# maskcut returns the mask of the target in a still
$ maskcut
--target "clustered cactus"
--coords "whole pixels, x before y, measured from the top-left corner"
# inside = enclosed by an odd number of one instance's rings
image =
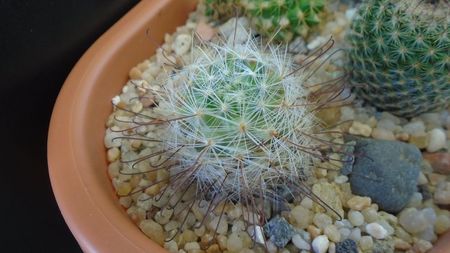
[[[371,104],[381,109],[400,116],[412,117],[422,113],[439,109],[449,105],[450,97],[450,9],[448,1],[440,0],[427,1],[411,0],[372,0],[363,2],[359,8],[358,15],[354,18],[349,37],[350,46],[349,57],[353,82],[358,85],[356,89],[359,95]]]
[[[243,12],[252,22],[252,23],[260,33],[268,37],[275,35],[275,39],[286,42],[290,41],[296,36],[301,36],[306,37],[311,27],[316,26],[320,21],[320,15],[322,15],[324,10],[325,0],[205,0],[207,10],[207,14],[218,16],[227,17]]]

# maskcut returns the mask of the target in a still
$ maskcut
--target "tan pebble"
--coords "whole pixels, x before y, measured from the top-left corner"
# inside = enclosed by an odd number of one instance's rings
[[[107,158],[109,162],[113,162],[119,159],[120,155],[120,151],[117,147],[113,147],[113,148],[108,149],[107,154]]]
[[[221,216],[217,216],[212,219],[208,224],[207,226],[209,230],[210,231],[214,231],[219,234],[226,234],[228,230],[228,222],[227,224],[226,219],[223,215]]]
[[[411,244],[410,244],[399,238],[396,238],[395,236],[394,241],[394,245],[395,249],[400,250],[407,250],[411,248]]]
[[[295,208],[291,210],[290,215],[290,219],[296,226],[296,227],[304,229],[305,228],[310,224],[312,223],[313,215],[313,213],[309,210],[302,206],[296,206]]]
[[[185,242],[192,242],[197,241],[197,235],[194,233],[195,232],[189,229],[185,229],[187,230],[184,230],[182,235]]]
[[[435,172],[443,174],[448,175],[450,174],[450,153],[446,152],[428,153],[424,152],[422,157],[428,161]]]
[[[197,236],[201,237],[205,233],[206,229],[204,225],[199,226],[201,227],[196,227],[194,228],[194,232]]]
[[[373,248],[373,240],[371,236],[362,236],[359,242],[360,248],[364,251],[369,250]]]
[[[324,233],[331,241],[335,242],[339,242],[341,239],[341,233],[340,235],[339,231],[335,225],[329,225],[324,229]]]
[[[142,62],[137,65],[137,68],[142,71],[144,71],[149,67],[150,61],[148,60],[146,60]]]
[[[431,173],[429,174],[428,175],[428,179],[431,185],[434,186],[439,184],[440,183],[445,181],[447,177],[444,175],[436,173]]]
[[[328,226],[332,224],[332,218],[326,214],[324,213],[316,213],[313,218],[313,221],[314,225],[321,229],[323,229]]]
[[[218,235],[216,238],[217,242],[222,250],[225,250],[227,247],[227,243],[228,239],[227,236],[223,235]]]
[[[228,236],[227,245],[227,249],[232,252],[239,252],[241,249],[245,248],[244,247],[242,239],[238,233],[233,233]]]
[[[213,244],[213,242],[212,244],[214,238],[213,237],[211,234],[203,234],[205,235],[201,236],[200,244],[201,248],[207,248]],[[220,235],[215,239],[219,240],[217,239],[222,235]]]
[[[154,196],[160,192],[160,184],[153,184],[153,185],[145,189],[145,193],[151,196]]]
[[[435,222],[435,232],[440,235],[441,234],[445,233],[450,227],[450,217],[446,215],[440,214],[442,215],[438,215]]]
[[[178,247],[177,243],[173,240],[172,240],[168,242],[165,242],[164,244],[164,248],[171,253],[178,253]]]
[[[200,250],[200,245],[196,242],[187,242],[186,244],[185,242],[184,249],[184,250],[188,251],[188,252],[192,250]]]
[[[427,147],[429,143],[429,136],[425,133],[417,133],[419,134],[412,135],[410,136],[409,143],[414,145],[420,149],[423,149]]]
[[[117,194],[120,196],[125,196],[129,194],[131,192],[132,188],[130,183],[126,182],[119,184],[118,188],[117,189]]]
[[[414,243],[413,247],[413,251],[419,253],[424,253],[431,249],[433,247],[431,243],[427,241],[420,239]]]
[[[129,75],[130,79],[140,79],[142,74],[142,73],[137,67],[133,67],[129,72]]]
[[[382,128],[374,128],[372,131],[371,135],[374,139],[385,140],[396,140],[394,135],[393,132]]]
[[[450,204],[450,182],[446,181],[448,182],[440,182],[437,187],[435,191],[434,196],[435,203],[439,204],[443,204],[446,205]]]
[[[203,22],[199,22],[196,28],[196,32],[203,41],[208,41],[210,40],[216,35],[217,31],[212,27],[210,25]]]
[[[349,130],[349,132],[350,134],[359,135],[363,136],[368,137],[371,135],[372,129],[369,125],[364,124],[357,121],[354,121],[352,125]]]
[[[410,234],[405,230],[401,227],[400,226],[396,226],[395,229],[395,233],[394,231],[395,236],[404,241],[408,243],[412,243],[413,240]]]
[[[161,225],[152,220],[148,219],[150,220],[144,220],[140,222],[139,226],[142,231],[155,242],[162,246],[164,245],[165,236],[164,231]]]
[[[410,138],[410,135],[407,133],[402,132],[400,133],[395,134],[395,138],[400,141],[408,142]]]
[[[337,107],[332,107],[323,109],[321,110],[316,114],[318,118],[322,120],[327,126],[331,126],[336,124],[339,120],[341,115],[341,111],[340,107],[335,106]]]
[[[313,225],[309,225],[307,228],[307,232],[310,233],[311,237],[311,238],[315,238],[320,235],[321,235],[321,229],[320,229]]]
[[[360,211],[367,207],[369,207],[371,204],[371,199],[368,197],[355,196],[353,197],[347,201],[347,205],[350,206],[348,207],[354,210]]]
[[[213,244],[205,251],[208,253],[220,253],[221,251],[220,246],[217,244]]]
[[[366,121],[367,125],[368,125],[372,128],[374,128],[377,124],[377,120],[373,115],[372,118],[371,116],[367,122]]]

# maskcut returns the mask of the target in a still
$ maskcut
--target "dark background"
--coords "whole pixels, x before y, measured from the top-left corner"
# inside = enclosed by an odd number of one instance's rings
[[[48,175],[46,152],[48,126],[54,102],[65,79],[76,62],[93,42],[139,1],[136,0],[0,0],[0,123],[1,129],[0,162],[0,252],[82,252],[62,218],[53,195]]]

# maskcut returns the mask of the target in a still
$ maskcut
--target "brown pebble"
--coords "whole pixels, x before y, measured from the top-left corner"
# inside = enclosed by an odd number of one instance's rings
[[[321,229],[320,229],[313,225],[309,225],[307,228],[307,232],[310,233],[312,239],[313,238],[314,238],[320,235],[321,235]]]
[[[216,32],[216,30],[209,25],[203,22],[201,22],[197,25],[196,30],[196,32],[201,39],[205,41],[209,41],[210,40],[215,36]]]
[[[432,167],[434,172],[440,173],[442,174],[449,175],[450,173],[450,153],[446,152],[430,153],[425,153],[427,152],[423,153],[423,158],[427,160],[430,164]]]

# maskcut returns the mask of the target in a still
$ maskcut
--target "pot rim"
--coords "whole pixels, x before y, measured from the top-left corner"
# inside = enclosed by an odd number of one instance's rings
[[[54,194],[61,212],[67,224],[84,252],[166,252],[163,248],[156,244],[141,232],[119,205],[110,180],[107,174],[106,149],[96,157],[88,152],[93,149],[87,145],[91,142],[86,139],[90,126],[87,117],[89,106],[102,103],[93,100],[94,93],[99,91],[98,84],[99,76],[108,67],[112,66],[111,60],[132,40],[136,40],[136,34],[142,35],[139,39],[140,46],[147,42],[149,49],[145,49],[146,53],[156,50],[144,35],[150,25],[155,28],[154,38],[162,39],[169,27],[173,28],[185,22],[188,14],[195,6],[196,0],[146,0],[139,3],[100,37],[86,52],[77,63],[68,76],[58,96],[53,110],[48,133],[47,153],[50,180]],[[109,188],[103,189],[105,180],[101,179],[101,186],[97,183],[98,179],[94,172],[95,168],[91,168],[93,159],[102,159],[105,165],[103,169],[105,179],[109,181]],[[124,73],[122,85],[128,80],[128,70],[138,62],[120,63],[113,66],[122,68],[129,67]],[[103,135],[95,141],[103,144]],[[96,122],[103,121],[103,126],[107,118],[99,118]]]

